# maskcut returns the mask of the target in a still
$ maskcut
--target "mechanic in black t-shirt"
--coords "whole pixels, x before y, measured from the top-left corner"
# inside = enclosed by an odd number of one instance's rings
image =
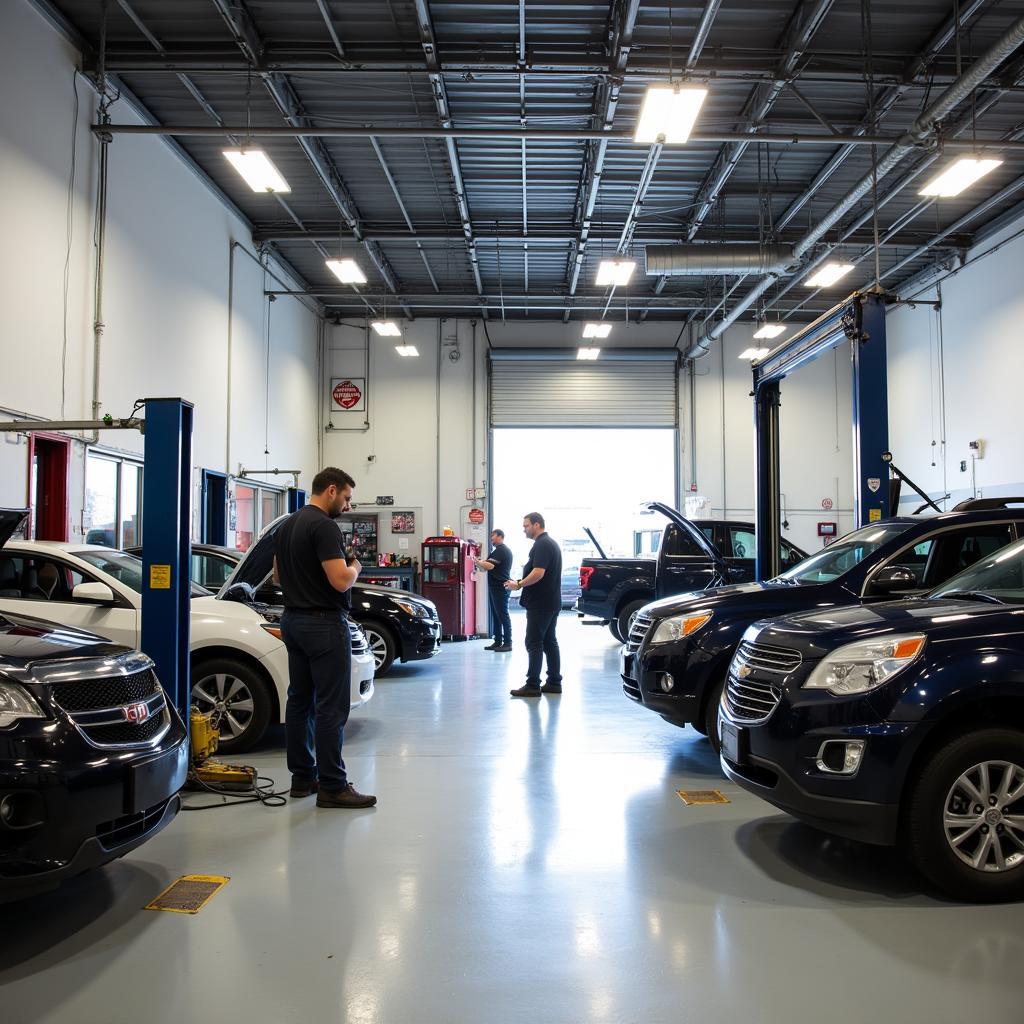
[[[556,632],[558,618],[561,610],[561,589],[562,555],[557,543],[546,533],[544,517],[535,512],[524,517],[523,526],[525,537],[534,541],[522,580],[507,582],[506,589],[522,591],[521,603],[527,613],[526,644],[528,655],[528,672],[525,686],[511,691],[513,697],[536,697],[542,693],[558,694],[562,692],[560,664],[560,653]],[[546,683],[541,687],[540,674],[544,659],[547,663]]]
[[[313,478],[310,503],[290,516],[277,532],[273,576],[283,592],[285,609],[281,621],[282,636],[288,650],[289,680],[285,719],[288,768],[292,775],[290,797],[297,798],[317,794],[317,807],[340,808],[371,807],[377,797],[358,793],[348,780],[342,755],[343,731],[350,709],[351,679],[351,640],[347,618],[350,607],[350,591],[362,567],[356,558],[346,559],[336,518],[349,509],[355,480],[339,468],[325,468]]]
[[[474,562],[477,567],[487,573],[489,605],[494,625],[494,643],[484,649],[504,653],[511,652],[511,619],[509,613],[509,592],[504,585],[510,578],[513,558],[511,550],[504,544],[505,534],[501,529],[493,529],[490,536],[492,549],[485,559],[474,558]]]

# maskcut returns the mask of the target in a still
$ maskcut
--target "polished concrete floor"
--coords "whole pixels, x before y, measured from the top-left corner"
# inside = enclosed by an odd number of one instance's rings
[[[565,694],[536,701],[509,700],[507,690],[521,681],[524,656],[487,654],[481,642],[449,645],[431,663],[397,668],[347,730],[346,756],[355,784],[380,795],[379,807],[369,811],[318,811],[308,799],[278,809],[246,806],[181,815],[165,833],[131,856],[33,903],[0,909],[0,1019],[6,1024],[153,1024],[166,1021],[311,1024],[572,1022],[907,1022],[1024,1021],[1024,919],[1020,906],[960,907],[933,897],[895,854],[823,837],[724,782],[704,740],[629,704],[616,682],[617,649],[606,629],[584,628],[568,614],[560,625],[565,653]],[[140,909],[174,878],[189,873],[230,875],[231,881],[197,917]],[[249,759],[281,785],[287,781],[279,734]],[[685,807],[675,791],[718,787],[733,801],[726,806]]]

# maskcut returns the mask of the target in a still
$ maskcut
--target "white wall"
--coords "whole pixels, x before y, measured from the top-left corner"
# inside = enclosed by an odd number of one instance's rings
[[[950,493],[946,508],[972,495],[969,441],[984,440],[984,458],[975,465],[978,496],[1024,495],[1024,449],[1019,442],[1022,383],[1024,376],[1024,293],[1021,289],[1021,267],[1024,263],[1024,238],[1007,239],[1021,229],[1019,224],[973,250],[965,267],[918,296],[933,301],[941,297],[941,308],[901,306],[887,316],[889,380],[890,441],[896,463],[934,499]],[[919,501],[904,487],[903,509]],[[1005,241],[996,253],[981,254]],[[967,472],[961,472],[960,461],[967,461]]]
[[[156,138],[119,136],[110,147],[100,400],[102,413],[125,417],[137,398],[175,396],[195,403],[194,466],[235,473],[239,466],[301,468],[306,486],[317,464],[316,381],[317,317],[293,298],[267,305],[263,270],[239,248],[234,251],[234,298],[231,319],[231,406],[228,410],[229,250],[234,240],[251,248],[250,231],[166,144]],[[11,0],[0,13],[0,85],[5,95],[25,98],[0,108],[0,212],[7,236],[0,257],[0,322],[4,368],[0,376],[0,407],[39,418],[92,419],[93,331],[93,228],[99,147],[88,128],[96,114],[96,98],[85,79],[73,77],[78,54],[23,0]],[[26,443],[14,435],[0,442],[0,505],[26,503]],[[71,515],[74,536],[81,533],[84,445],[77,444],[73,460]],[[74,82],[79,96],[71,246],[67,236],[68,194],[72,155]],[[136,454],[143,450],[138,433],[106,431],[100,444]],[[110,107],[113,121],[138,120],[122,100]],[[69,268],[67,316],[62,295],[65,260]],[[268,477],[285,486],[290,478]]]

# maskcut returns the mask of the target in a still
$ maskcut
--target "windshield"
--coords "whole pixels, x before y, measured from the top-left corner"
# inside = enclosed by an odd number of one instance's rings
[[[76,552],[76,556],[141,595],[142,587],[143,564],[141,559],[128,553],[111,549]],[[210,592],[195,583],[191,583],[191,597],[210,596]]]
[[[958,594],[985,594],[1004,603],[1024,604],[1024,539],[1007,546],[944,583],[928,596],[936,598],[953,597]]]
[[[851,533],[817,554],[805,559],[782,574],[777,578],[802,584],[826,583],[833,581],[853,568],[877,550],[897,537],[909,528],[909,524],[903,523],[873,525]]]

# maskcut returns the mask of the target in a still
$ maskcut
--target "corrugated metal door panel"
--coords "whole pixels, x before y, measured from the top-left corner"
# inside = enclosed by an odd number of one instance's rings
[[[677,427],[677,397],[675,363],[668,360],[602,361],[505,359],[492,361],[491,370],[491,425],[496,427]]]

